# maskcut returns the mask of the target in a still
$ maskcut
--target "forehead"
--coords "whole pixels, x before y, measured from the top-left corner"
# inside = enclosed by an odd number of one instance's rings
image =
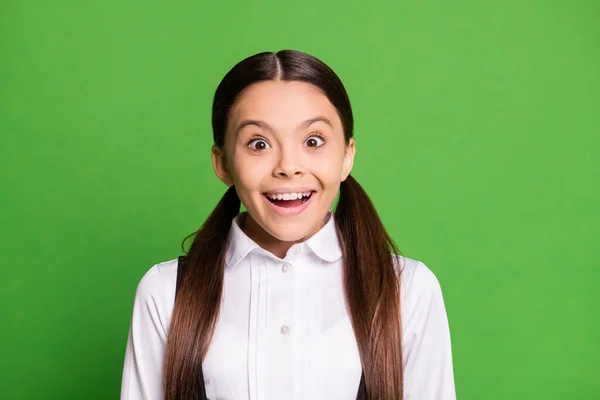
[[[242,94],[230,112],[229,125],[233,127],[247,119],[261,120],[275,126],[295,125],[305,120],[319,116],[325,116],[333,123],[334,127],[341,129],[341,122],[334,106],[324,94],[315,86],[308,83],[295,81],[264,81],[249,86]]]

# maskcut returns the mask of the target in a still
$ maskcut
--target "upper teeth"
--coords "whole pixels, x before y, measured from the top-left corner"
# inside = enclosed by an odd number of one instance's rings
[[[311,192],[309,191],[310,192],[298,193],[287,193],[281,194],[283,193],[275,194],[267,194],[267,197],[273,200],[296,200],[301,198],[310,196]]]

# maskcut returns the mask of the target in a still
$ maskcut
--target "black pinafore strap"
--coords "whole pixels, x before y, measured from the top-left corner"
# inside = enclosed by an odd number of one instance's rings
[[[180,256],[178,259],[178,266],[177,273],[176,288],[175,295],[177,295],[181,282],[185,268],[185,256]],[[198,380],[198,400],[208,400],[206,394],[205,385],[202,368],[200,368]],[[364,373],[362,373],[358,391],[357,396],[357,400],[366,400],[366,386],[364,377]]]

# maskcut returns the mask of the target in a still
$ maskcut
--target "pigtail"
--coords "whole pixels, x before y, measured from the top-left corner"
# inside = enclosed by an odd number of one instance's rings
[[[240,212],[240,202],[234,186],[231,186],[201,228],[194,234],[194,238],[187,256],[185,272],[176,298],[167,341],[163,380],[164,378],[165,400],[197,399],[198,385],[198,374],[210,343],[218,317],[223,287],[226,246],[232,220]]]
[[[400,284],[394,262],[394,254],[399,254],[398,249],[384,227],[371,201],[365,191],[353,177],[349,176],[340,186],[340,194],[335,216],[338,235],[343,248],[344,264],[344,286],[346,299],[363,366],[366,386],[366,398],[371,399],[401,400],[403,393],[402,344],[400,305]]]

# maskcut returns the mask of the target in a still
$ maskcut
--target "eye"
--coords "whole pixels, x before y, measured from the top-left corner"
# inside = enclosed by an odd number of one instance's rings
[[[257,138],[249,141],[248,146],[253,150],[257,151],[264,150],[270,148],[270,145],[265,139]]]
[[[306,139],[305,143],[304,143],[307,147],[316,148],[322,146],[325,142],[325,140],[319,135],[313,135]]]

